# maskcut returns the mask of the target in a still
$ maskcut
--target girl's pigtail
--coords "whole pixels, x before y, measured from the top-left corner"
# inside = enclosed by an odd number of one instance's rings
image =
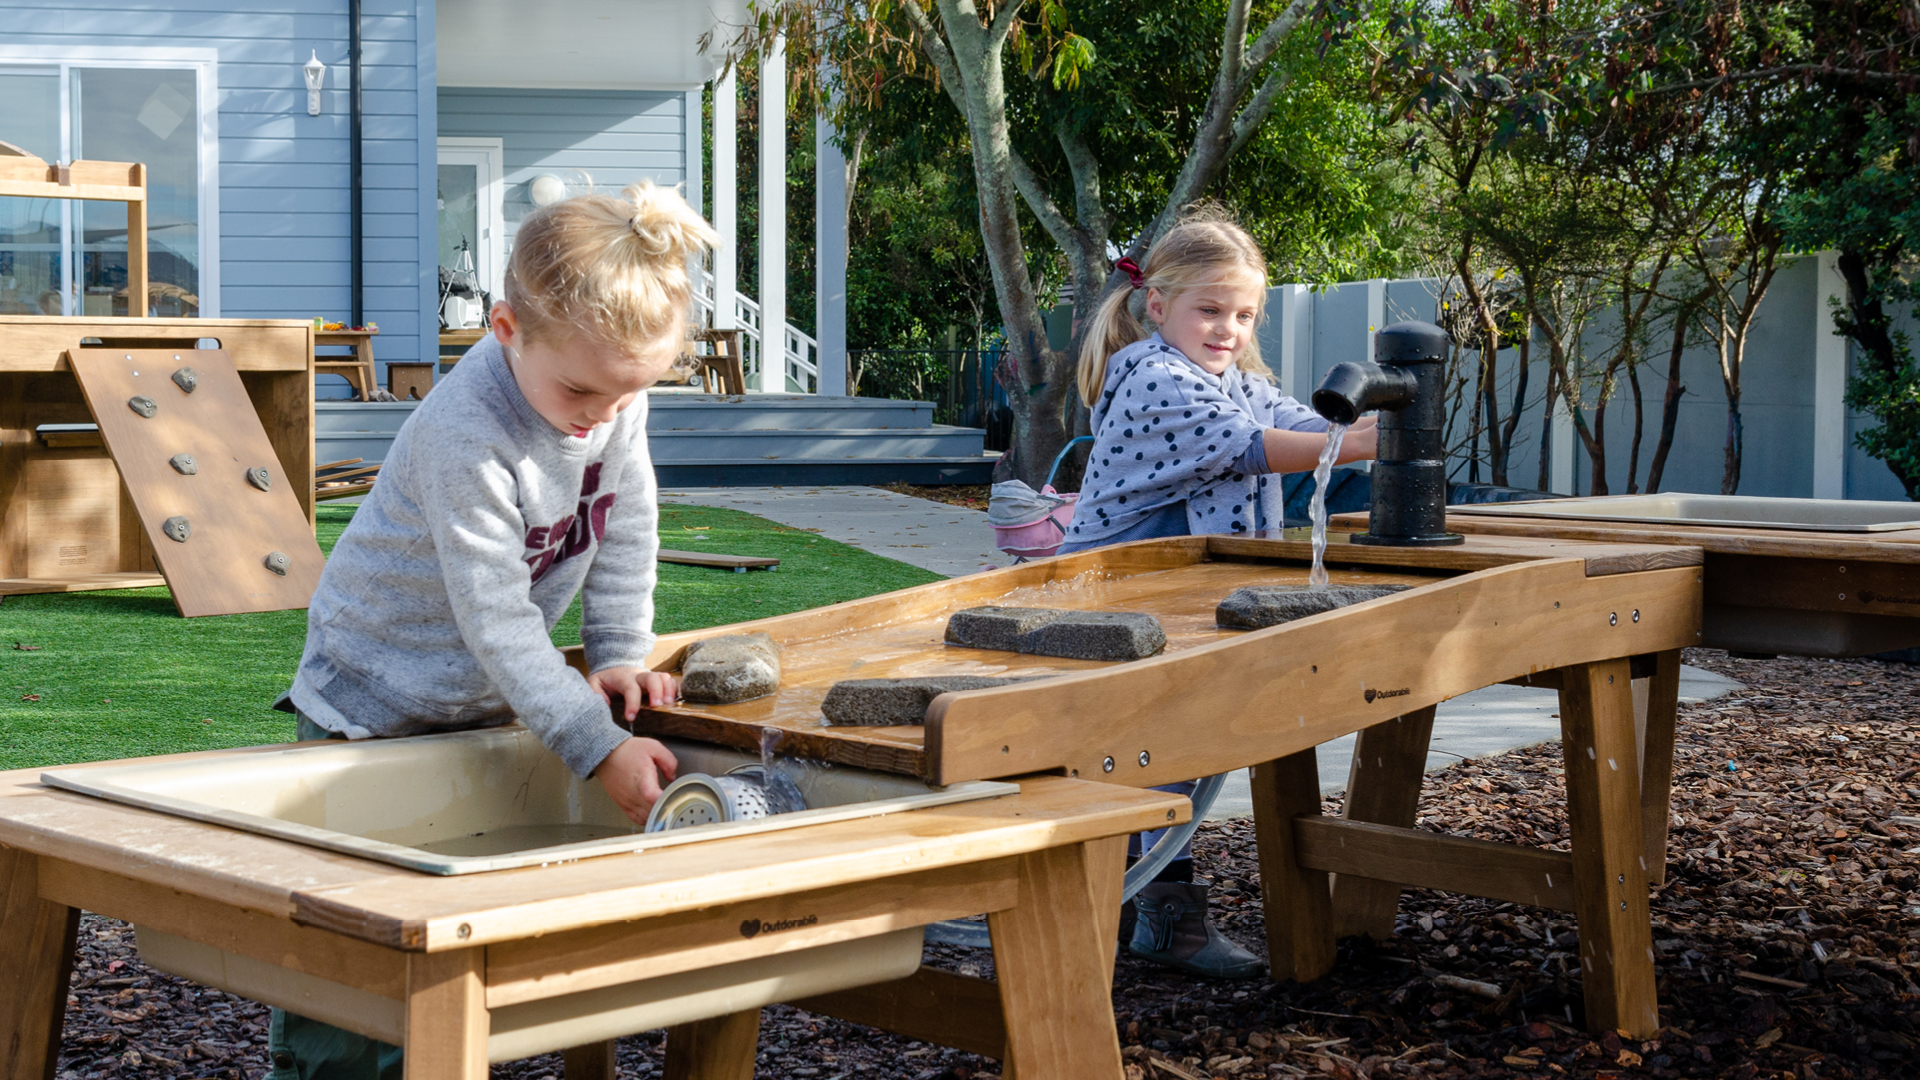
[[[1128,345],[1146,339],[1148,332],[1134,314],[1130,306],[1134,289],[1124,288],[1113,291],[1100,305],[1084,338],[1078,362],[1077,382],[1083,403],[1089,408],[1093,408],[1104,387],[1108,359],[1116,352]]]

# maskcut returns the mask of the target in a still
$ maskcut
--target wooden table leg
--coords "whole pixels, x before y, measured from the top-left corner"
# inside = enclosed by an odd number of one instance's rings
[[[1641,824],[1641,798],[1628,660],[1618,659],[1563,669],[1561,700],[1564,760],[1587,1027],[1595,1034],[1617,1029],[1634,1038],[1650,1038],[1659,1027],[1651,942],[1645,837]]]
[[[447,952],[411,954],[408,962],[406,1035],[404,1080],[484,1080],[488,1075],[487,1045],[490,1026],[484,991],[484,949],[473,948]]]
[[[675,1026],[668,1029],[666,1038],[664,1080],[752,1080],[761,1018],[760,1010],[755,1009]]]
[[[1436,708],[1428,707],[1360,731],[1352,759],[1343,819],[1408,828],[1414,826]],[[1334,875],[1332,887],[1332,914],[1335,938],[1362,935],[1383,941],[1392,937],[1401,889],[1400,884],[1346,874]]]
[[[1331,971],[1335,957],[1328,874],[1300,867],[1295,856],[1293,819],[1298,816],[1319,816],[1321,805],[1316,754],[1312,748],[1251,768],[1251,787],[1271,975],[1303,982],[1319,979]]]
[[[1102,939],[1111,944],[1117,941],[1123,899],[1127,844],[1125,836],[1087,843],[1089,885],[1092,899],[1092,907]],[[1113,955],[1117,950],[1110,950],[1106,966],[1108,987],[1111,992],[1114,966]]]
[[[0,847],[0,1076],[25,1080],[55,1076],[80,910],[42,900],[38,891],[38,857],[28,852]]]
[[[616,1080],[616,1043],[613,1039],[569,1048],[563,1051],[563,1080]]]
[[[1656,673],[1648,680],[1642,745],[1641,804],[1649,884],[1655,886],[1665,883],[1670,812],[1670,797],[1676,730],[1681,658],[1678,649],[1656,654]]]
[[[1107,911],[1117,893],[1107,879],[1116,875],[1119,865],[1102,847],[1124,842],[1120,837],[1040,851],[1021,857],[1017,906],[988,916],[1006,1031],[1008,1074],[1027,1080],[1119,1080],[1123,1069],[1110,992],[1116,924]]]

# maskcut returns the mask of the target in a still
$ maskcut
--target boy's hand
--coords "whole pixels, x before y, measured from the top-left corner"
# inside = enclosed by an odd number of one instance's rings
[[[630,725],[635,718],[644,698],[645,703],[658,706],[676,703],[679,699],[679,685],[673,674],[632,667],[614,667],[599,670],[587,676],[588,685],[611,704],[611,695],[619,694],[624,702],[625,719]]]
[[[621,810],[636,824],[644,826],[651,808],[661,795],[663,784],[671,782],[677,773],[677,762],[673,754],[657,740],[635,736],[623,742],[602,761],[594,774]]]
[[[1337,463],[1342,464],[1354,461],[1367,460],[1375,460],[1378,455],[1378,441],[1379,433],[1373,416],[1367,416],[1352,427],[1343,439]]]

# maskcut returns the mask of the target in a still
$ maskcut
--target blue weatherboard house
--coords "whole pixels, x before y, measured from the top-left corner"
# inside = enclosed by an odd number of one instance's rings
[[[128,310],[125,213],[122,205],[0,197],[0,313],[292,318],[379,326],[373,347],[378,366],[457,352],[479,327],[486,294],[496,293],[518,224],[534,207],[589,190],[615,192],[641,178],[681,187],[696,205],[708,204],[724,243],[698,277],[699,321],[741,331],[754,417],[708,415],[690,396],[656,399],[656,452],[666,482],[880,480],[845,463],[894,463],[887,480],[981,473],[980,438],[930,427],[928,407],[881,415],[878,402],[848,405],[844,331],[845,163],[820,124],[818,184],[820,291],[814,302],[818,340],[789,325],[784,272],[735,283],[736,90],[719,57],[699,51],[703,34],[724,40],[748,17],[747,0],[239,0],[197,7],[137,2],[78,7],[51,0],[0,0],[0,141],[52,162],[80,159],[138,161],[148,165],[150,285],[145,312]],[[339,376],[319,376],[318,458],[379,457],[407,407],[357,403]],[[785,271],[784,98],[761,102],[760,265]],[[774,86],[785,82],[783,52],[759,60]],[[711,84],[712,127],[703,132],[703,102]],[[764,335],[778,363],[760,363]]]

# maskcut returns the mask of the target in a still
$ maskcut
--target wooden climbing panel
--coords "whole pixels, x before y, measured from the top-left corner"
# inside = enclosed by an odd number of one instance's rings
[[[183,617],[305,608],[316,587],[324,561],[295,490],[311,477],[286,475],[235,367],[225,350],[157,349],[75,349],[68,358],[136,510],[147,539]]]

